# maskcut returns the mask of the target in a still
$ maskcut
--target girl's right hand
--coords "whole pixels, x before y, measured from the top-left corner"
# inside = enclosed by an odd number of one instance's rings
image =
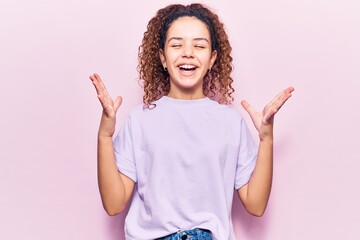
[[[122,97],[118,96],[114,102],[112,98],[111,98],[105,86],[100,77],[97,73],[95,73],[89,77],[95,87],[97,94],[99,100],[103,108],[103,111],[100,125],[99,130],[99,137],[112,137],[115,131],[116,121],[116,113],[122,102]]]

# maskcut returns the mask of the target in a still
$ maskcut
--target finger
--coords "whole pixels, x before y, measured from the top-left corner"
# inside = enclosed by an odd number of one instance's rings
[[[265,111],[267,111],[272,108],[276,108],[277,110],[281,108],[281,107],[290,96],[291,98],[291,92],[295,91],[293,87],[288,87],[273,98],[271,102],[267,105],[265,107]]]
[[[100,76],[96,73],[93,74],[88,77],[93,81],[95,82],[99,82],[99,83],[103,81],[101,80]]]
[[[296,89],[293,87],[287,87],[289,88],[285,89],[285,92],[291,93]]]
[[[241,104],[246,111],[251,115],[255,114],[256,111],[255,110],[247,101],[243,100],[242,102],[241,100]]]
[[[272,106],[277,102],[278,102],[279,99],[284,98],[282,97],[286,94],[285,90],[283,91],[282,91],[275,96],[270,102],[270,103],[267,105]]]
[[[121,106],[122,102],[122,97],[120,96],[118,96],[115,101],[113,105],[114,111],[117,112],[118,108]]]
[[[270,123],[272,122],[275,115],[278,111],[277,109],[273,108],[269,109],[266,113],[265,111],[264,118],[265,122]]]
[[[94,75],[98,82],[100,87],[105,91],[107,92],[107,90],[105,85],[100,76],[96,73],[94,73]]]
[[[294,88],[293,87],[289,87],[285,89],[275,96],[271,102],[274,102],[278,100],[279,99],[280,99],[294,91]]]
[[[271,104],[270,104],[265,108],[264,117],[265,121],[270,122],[271,122],[274,117],[274,116],[281,108],[288,99],[292,96],[291,93],[294,89],[290,89],[289,87],[289,91],[284,91],[284,94],[277,99],[276,101]]]
[[[112,99],[106,88],[106,87],[100,76],[96,73],[94,73],[92,77],[91,75],[91,78],[96,89],[98,95],[103,95],[107,98],[108,98],[111,103],[112,103]]]
[[[112,103],[112,99],[105,85],[100,76],[96,73],[93,75],[95,75],[99,83],[99,87],[100,86],[102,91],[105,96],[111,100]]]
[[[105,112],[111,112],[112,106],[112,105],[108,103],[107,98],[102,95],[98,95],[98,98]]]
[[[89,77],[92,82],[92,83],[94,86],[97,92],[98,92],[98,85],[97,87],[98,83],[98,82],[94,75],[90,75]]]
[[[97,82],[98,82],[98,86],[102,89],[106,90],[106,88],[100,76],[96,73],[94,73],[94,76]]]
[[[97,96],[102,106],[104,112],[109,116],[113,114],[114,110],[114,103],[112,99],[108,93],[99,75],[96,73],[88,77],[92,80],[93,85],[94,85],[97,92]],[[117,108],[119,107],[118,105]]]
[[[100,95],[102,91],[102,88],[100,83],[98,79],[95,75],[94,73],[93,75],[89,76],[89,77],[92,82],[92,83],[94,86],[98,95]]]
[[[277,104],[280,102],[281,104],[280,105],[282,106],[284,102],[288,100],[289,97],[291,97],[291,93],[295,90],[293,87],[289,87],[285,89],[280,95],[277,99],[277,101],[278,99]]]
[[[292,96],[290,92],[285,92],[283,96],[280,97],[282,98],[277,99],[277,101],[275,102],[273,107],[278,110],[282,107],[287,100]]]
[[[99,87],[99,83],[95,81],[93,83],[94,85],[98,96],[102,96],[104,101],[109,98],[108,95],[100,85]]]
[[[268,120],[272,117],[274,117],[274,115],[278,112],[285,102],[286,100],[284,101],[280,100],[270,105],[265,107],[264,113],[264,117],[267,121]]]

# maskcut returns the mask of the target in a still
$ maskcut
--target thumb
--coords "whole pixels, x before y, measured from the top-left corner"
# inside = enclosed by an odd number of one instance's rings
[[[114,111],[116,112],[121,105],[122,103],[122,97],[121,96],[117,96],[117,97],[114,103]]]
[[[242,107],[251,115],[252,115],[256,112],[255,111],[247,101],[243,100],[241,102]]]

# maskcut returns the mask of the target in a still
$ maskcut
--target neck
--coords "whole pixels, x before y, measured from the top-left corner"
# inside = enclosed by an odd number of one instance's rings
[[[171,86],[170,89],[169,94],[168,92],[167,96],[175,99],[190,100],[201,99],[205,97],[206,97],[203,92],[202,90],[202,86],[201,88],[197,88],[194,92],[194,89],[179,89],[175,86]]]
[[[203,93],[199,94],[192,94],[180,93],[176,93],[168,92],[170,93],[166,96],[176,99],[189,100],[201,99],[205,97],[205,95]]]

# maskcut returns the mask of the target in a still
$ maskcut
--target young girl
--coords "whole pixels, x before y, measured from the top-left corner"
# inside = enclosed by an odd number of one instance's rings
[[[125,229],[126,239],[136,240],[147,239],[216,239],[220,240],[235,239],[231,219],[231,209],[234,190],[236,190],[244,206],[249,213],[258,216],[263,215],[269,198],[272,180],[273,148],[273,127],[274,115],[291,95],[293,88],[288,88],[276,96],[261,112],[256,112],[245,100],[241,103],[249,114],[259,134],[260,142],[257,150],[241,115],[227,105],[233,101],[232,79],[230,75],[232,68],[231,46],[224,28],[217,15],[200,4],[184,5],[171,5],[159,10],[154,18],[150,20],[139,51],[139,72],[144,88],[143,105],[137,107],[131,112],[114,140],[116,113],[123,99],[119,97],[112,101],[98,73],[90,76],[96,90],[103,109],[98,135],[98,178],[100,193],[104,208],[109,215],[115,215],[122,211],[132,197],[132,201],[126,220]]]

